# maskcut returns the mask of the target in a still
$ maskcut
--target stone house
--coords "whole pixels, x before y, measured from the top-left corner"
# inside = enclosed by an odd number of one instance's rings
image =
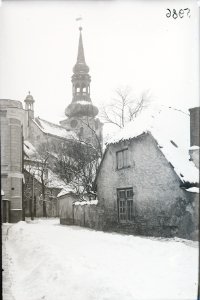
[[[98,197],[98,206],[103,207],[104,213],[103,229],[143,235],[166,236],[172,236],[176,235],[185,238],[193,238],[198,229],[198,189],[199,173],[193,162],[189,158],[188,150],[190,145],[189,140],[189,124],[190,120],[189,115],[175,109],[160,107],[155,107],[141,113],[134,122],[131,122],[114,137],[108,144],[97,175],[95,183]]]

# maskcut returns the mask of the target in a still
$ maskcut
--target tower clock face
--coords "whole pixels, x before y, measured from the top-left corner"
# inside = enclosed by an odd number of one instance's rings
[[[76,127],[78,123],[77,120],[72,120],[70,123],[71,127],[74,128]]]

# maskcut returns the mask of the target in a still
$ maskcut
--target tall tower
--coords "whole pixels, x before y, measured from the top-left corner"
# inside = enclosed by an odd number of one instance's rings
[[[94,143],[98,139],[102,144],[102,127],[103,125],[98,118],[95,117],[98,115],[98,107],[94,106],[91,100],[90,93],[90,86],[91,78],[89,74],[89,68],[85,61],[84,51],[82,37],[82,27],[78,27],[80,32],[79,39],[77,61],[73,68],[72,83],[72,101],[65,110],[65,114],[68,118],[59,123],[64,127],[73,131],[76,132],[80,139],[85,141]]]
[[[28,117],[32,118],[33,120],[34,116],[34,105],[35,99],[34,101],[33,97],[30,93],[30,90],[29,93],[26,97],[24,101],[25,103],[25,110],[28,111]]]

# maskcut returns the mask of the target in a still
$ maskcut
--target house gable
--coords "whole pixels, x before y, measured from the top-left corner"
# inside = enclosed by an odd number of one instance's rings
[[[120,189],[133,188],[133,200],[136,210],[136,216],[144,216],[152,222],[164,211],[166,214],[170,215],[170,211],[173,204],[179,199],[187,199],[186,192],[180,187],[181,181],[174,170],[172,165],[168,161],[163,154],[156,141],[151,134],[147,133],[141,135],[136,138],[109,145],[97,177],[97,189],[99,204],[104,206],[107,219],[111,222],[118,223],[118,203],[117,190]],[[128,149],[129,166],[121,169],[117,169],[116,154],[119,150]]]

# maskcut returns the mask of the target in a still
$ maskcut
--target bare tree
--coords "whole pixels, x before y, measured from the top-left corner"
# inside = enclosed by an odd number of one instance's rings
[[[112,102],[108,105],[103,107],[102,112],[102,118],[104,121],[104,123],[107,123],[115,125],[119,127],[119,128],[123,128],[127,122],[134,120],[137,116],[142,110],[143,109],[149,105],[150,100],[149,95],[149,91],[145,91],[142,95],[140,99],[133,99],[133,96],[131,96],[131,91],[130,87],[126,87],[124,88],[120,88],[116,89],[115,94],[116,92],[116,98],[114,98]]]
[[[42,191],[41,195],[42,195],[43,215],[43,217],[47,217],[46,197],[46,190],[49,185],[51,181],[51,179],[48,174],[50,169],[52,168],[53,158],[54,158],[53,153],[53,144],[47,141],[47,142],[40,144],[37,150],[35,157],[35,163],[37,171],[37,176],[38,176],[41,183]]]
[[[71,140],[70,143],[68,141],[57,144],[57,151],[56,149],[57,156],[54,162],[54,170],[66,184],[70,184],[74,189],[79,196],[82,197],[84,193],[90,193],[92,189],[93,184],[96,174],[99,165],[100,155],[93,146],[92,144],[76,140]]]
[[[90,121],[90,118],[88,117],[84,120],[81,118],[78,119],[79,121],[89,129],[90,133],[89,139],[90,141],[85,140],[87,139],[81,139],[83,138],[79,137],[79,141],[84,144],[90,147],[92,146],[94,152],[95,150],[96,154],[96,158],[102,158],[103,154],[103,148],[102,150],[103,142],[102,137],[99,136],[96,131],[93,127]]]
[[[24,195],[25,199],[29,199],[29,211],[31,219],[33,220],[36,215],[35,190],[35,185],[34,187],[35,179],[34,181],[35,175],[35,168],[34,168],[31,160],[29,159],[25,159],[25,173],[24,171],[25,176],[24,191]]]
[[[49,171],[53,163],[53,145],[47,141],[41,144],[40,145],[35,153],[31,155],[31,158],[25,160],[25,168],[29,175],[26,179],[25,188],[25,197],[30,199],[30,208],[29,208],[32,220],[34,215],[36,215],[36,200],[35,193],[38,188],[41,192],[41,199],[42,203],[43,217],[47,217],[47,209],[46,205],[47,201],[47,197],[49,190],[49,186],[52,182],[52,177],[51,179],[49,175]],[[39,186],[35,183],[39,182]],[[34,210],[33,206],[34,204]]]

